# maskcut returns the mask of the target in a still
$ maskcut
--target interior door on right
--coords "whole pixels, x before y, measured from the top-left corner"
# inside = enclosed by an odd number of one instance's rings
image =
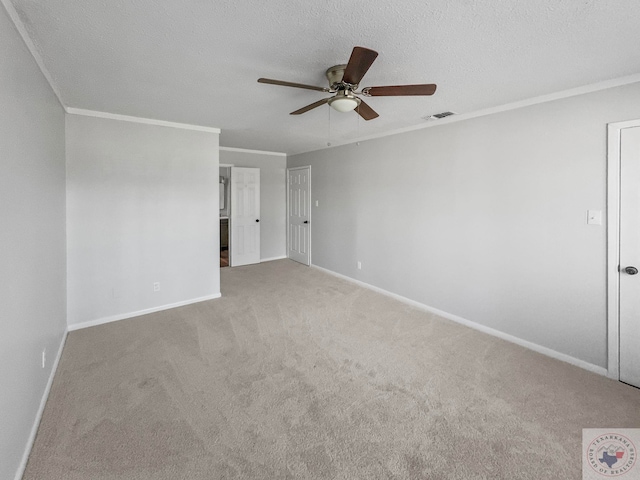
[[[287,170],[288,184],[288,257],[291,259],[306,265],[310,265],[310,219],[310,204],[311,200],[310,179],[310,166],[305,167],[291,168]]]
[[[619,340],[620,380],[640,388],[640,276],[638,272],[640,268],[640,127],[621,129],[620,160],[620,253],[619,273],[620,297]]]

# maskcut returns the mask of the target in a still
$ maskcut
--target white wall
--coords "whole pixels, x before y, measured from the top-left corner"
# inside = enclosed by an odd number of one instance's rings
[[[634,84],[510,111],[335,148],[289,157],[288,166],[312,165],[312,195],[320,207],[313,207],[312,258],[315,264],[466,319],[601,367],[606,367],[606,226],[586,225],[586,209],[606,210],[606,124],[640,117],[640,84]],[[357,260],[362,261],[362,270],[355,269]]]
[[[75,115],[66,115],[67,165],[68,323],[72,327],[88,322],[98,322],[220,294],[219,277],[218,134]],[[160,291],[154,293],[153,282],[160,282]]]
[[[6,13],[0,5],[0,270],[2,277],[0,284],[0,479],[13,479],[21,468],[21,462],[52,368],[66,330],[65,200],[64,111]],[[46,369],[41,367],[41,355],[44,348],[48,353]]]
[[[236,167],[249,167],[260,168],[260,191],[261,210],[260,225],[261,259],[266,260],[286,256],[286,156],[258,153],[220,150],[220,164],[232,164]]]

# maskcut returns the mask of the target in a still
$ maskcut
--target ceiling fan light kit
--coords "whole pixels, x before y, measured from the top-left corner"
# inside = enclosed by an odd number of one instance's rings
[[[353,110],[360,105],[361,99],[357,98],[353,93],[345,91],[339,91],[336,96],[328,100],[328,104],[334,109],[339,112],[348,112]]]
[[[330,87],[321,87],[264,78],[259,78],[257,82],[312,90],[335,94],[333,97],[320,100],[294,111],[290,115],[299,115],[327,103],[335,110],[341,112],[347,112],[355,110],[364,120],[371,120],[379,116],[371,107],[357,96],[361,95],[369,97],[382,96],[434,95],[436,88],[436,84],[425,84],[367,87],[357,91],[360,82],[378,55],[375,51],[362,47],[354,47],[348,63],[334,66],[326,70],[326,76]]]

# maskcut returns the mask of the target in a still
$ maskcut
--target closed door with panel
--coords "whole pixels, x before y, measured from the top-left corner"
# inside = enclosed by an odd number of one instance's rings
[[[291,259],[306,265],[310,265],[310,221],[311,217],[310,212],[310,204],[311,200],[310,191],[310,166],[294,168],[288,169],[288,256]]]
[[[231,247],[230,252],[230,267],[260,263],[260,168],[231,167],[230,238]]]

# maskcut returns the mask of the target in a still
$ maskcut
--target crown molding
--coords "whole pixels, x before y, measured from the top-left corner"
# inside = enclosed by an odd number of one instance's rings
[[[65,109],[68,114],[101,118],[137,123],[182,129],[200,131],[220,134],[221,130],[217,128],[197,125],[179,123],[153,119],[131,116],[91,110],[68,107]]]
[[[427,128],[430,128],[503,112],[522,108],[590,93],[626,85],[640,82],[640,74],[635,74],[622,77],[549,94],[518,101],[463,114],[449,116],[439,120],[417,125],[406,127],[346,141],[336,143],[332,142],[331,146],[309,150],[304,152],[296,153],[296,155],[322,150],[329,148],[353,144],[363,141],[371,140]]]
[[[265,151],[248,149],[231,147],[222,147],[222,146],[218,148],[221,151],[225,151],[241,153],[259,154],[263,155],[284,156],[286,157],[288,154],[281,152]]]
[[[15,27],[46,80],[56,96],[61,106],[66,110],[66,107],[59,90],[57,86],[54,82],[52,76],[46,67],[42,58],[38,50],[29,35],[26,28],[21,20],[19,15],[10,0],[0,0]]]

